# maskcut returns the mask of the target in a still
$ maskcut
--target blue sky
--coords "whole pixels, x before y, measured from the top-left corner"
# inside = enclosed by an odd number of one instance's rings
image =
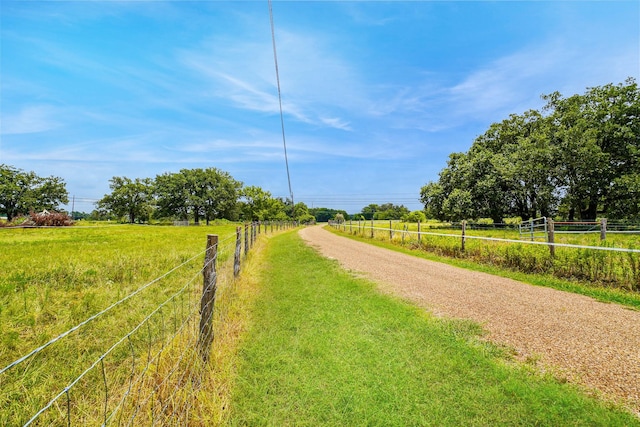
[[[468,150],[474,139],[492,123],[543,105],[540,95],[558,91],[567,96],[598,86],[640,76],[640,2],[634,1],[415,1],[411,2],[273,1],[273,8],[288,157],[295,202],[356,212],[369,203],[394,203],[420,210],[419,188],[437,177],[451,152]],[[109,192],[108,181],[112,176],[149,177],[186,168],[217,167],[247,185],[257,185],[277,196],[288,197],[288,189],[267,1],[0,1],[1,36],[0,67],[0,162],[43,175],[62,176],[71,196],[76,196],[76,210],[92,211],[91,202]]]

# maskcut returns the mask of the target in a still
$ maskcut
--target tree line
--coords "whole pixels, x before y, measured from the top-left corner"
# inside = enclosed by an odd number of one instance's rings
[[[484,134],[476,138],[468,152],[451,154],[437,182],[430,182],[421,188],[421,194],[427,216],[441,220],[456,221],[464,219],[492,218],[496,223],[507,217],[535,218],[541,216],[558,216],[570,220],[592,220],[601,215],[619,219],[638,219],[640,215],[640,92],[634,79],[628,78],[625,83],[588,88],[585,93],[566,97],[557,92],[541,97],[547,102],[542,111],[530,110],[522,114],[513,114],[501,122],[492,124]]]
[[[132,179],[125,177],[113,177],[110,181],[111,193],[104,196],[97,204],[98,212],[104,216],[126,217],[129,223],[146,222],[152,219],[163,219],[192,220],[197,224],[204,220],[208,225],[212,220],[223,219],[232,221],[243,220],[248,221],[271,220],[296,220],[302,222],[309,222],[315,220],[304,203],[297,203],[294,207],[290,200],[273,197],[270,192],[256,186],[244,186],[227,172],[212,167],[208,168],[183,169],[178,172],[168,172],[152,178]]]
[[[293,206],[291,200],[273,196],[270,192],[256,186],[244,186],[242,182],[236,180],[227,172],[214,168],[197,168],[164,173],[152,178],[130,178],[123,176],[112,177],[109,181],[110,193],[103,196],[96,204],[96,210],[90,213],[72,212],[74,219],[120,220],[132,223],[143,223],[155,220],[178,220],[208,223],[217,219],[253,221],[282,220],[295,220],[305,223],[313,221],[324,222],[337,218],[348,219],[410,219],[416,216],[416,212],[412,213],[404,206],[390,203],[367,205],[359,213],[350,215],[344,210],[321,207],[311,208],[300,202]],[[68,203],[69,198],[64,181],[58,177],[40,177],[33,172],[26,172],[8,165],[0,165],[0,214],[5,213],[10,223],[14,218],[45,210],[55,210],[62,204]],[[417,212],[416,220],[425,217],[421,212]]]
[[[142,223],[154,220],[192,220],[196,223],[213,221],[217,219],[254,221],[265,220],[296,220],[302,222],[312,222],[315,218],[304,203],[298,203],[293,206],[291,200],[274,197],[267,191],[255,186],[244,186],[227,172],[214,168],[197,168],[164,173],[153,178],[142,178],[114,177],[109,180],[110,193],[105,195],[96,204],[96,210],[89,214],[73,213],[84,218],[121,220],[132,223]],[[19,216],[25,216],[45,210],[56,210],[62,204],[68,203],[69,197],[64,180],[59,177],[40,177],[34,172],[27,172],[8,165],[0,164],[0,214],[5,214],[9,223]]]

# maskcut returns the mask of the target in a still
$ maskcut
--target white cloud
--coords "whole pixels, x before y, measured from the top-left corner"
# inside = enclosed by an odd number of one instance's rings
[[[354,130],[351,127],[349,122],[343,120],[343,119],[331,117],[320,117],[321,122],[332,128],[338,129],[346,131],[350,131]]]
[[[15,114],[11,114],[3,115],[0,127],[0,133],[4,135],[17,134],[23,134],[43,132],[57,128],[61,125],[56,116],[57,111],[54,107],[47,105],[34,105],[25,107]]]
[[[284,113],[297,121],[314,126],[332,128],[346,131],[350,130],[348,121],[339,117],[349,111],[361,110],[365,102],[357,74],[347,61],[343,60],[336,49],[332,49],[329,37],[324,34],[303,34],[280,30],[276,33],[279,70],[282,95],[282,105]],[[183,65],[205,77],[206,92],[213,96],[231,101],[234,107],[271,114],[279,114],[278,94],[271,40],[266,38],[258,41],[224,38],[208,40],[205,46],[197,50],[180,52],[178,58]]]

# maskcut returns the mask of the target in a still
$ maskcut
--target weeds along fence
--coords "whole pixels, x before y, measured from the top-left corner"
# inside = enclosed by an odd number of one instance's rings
[[[471,227],[465,222],[449,225],[447,230],[440,229],[436,231],[421,224],[410,224],[395,222],[352,221],[339,223],[329,222],[332,227],[342,232],[378,240],[384,240],[414,249],[420,249],[444,256],[467,259],[482,263],[503,267],[527,273],[541,273],[550,274],[563,279],[577,280],[602,286],[640,292],[640,236],[628,234],[605,240],[596,240],[588,234],[583,235],[571,234],[564,236],[558,236],[553,221],[549,220],[546,225],[548,229],[544,239],[530,239],[531,233],[524,233],[521,241],[517,225],[508,229],[498,229],[486,227]]]
[[[224,322],[225,312],[232,296],[234,278],[240,275],[242,259],[248,255],[259,234],[287,229],[297,224],[288,222],[246,224],[236,229],[236,234],[219,241],[218,235],[208,235],[205,249],[93,315],[20,357],[0,369],[0,426],[54,425],[68,426],[103,425],[189,425],[190,411],[197,399],[197,393],[211,369],[209,356],[215,333],[215,325]],[[185,268],[191,273],[186,281],[173,279]],[[160,296],[159,302],[148,304],[151,296]],[[112,337],[111,330],[125,331]],[[196,266],[205,255],[201,268]]]

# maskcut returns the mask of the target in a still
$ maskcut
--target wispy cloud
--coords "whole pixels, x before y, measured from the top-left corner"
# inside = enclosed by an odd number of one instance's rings
[[[49,105],[30,105],[13,114],[3,114],[0,127],[0,133],[4,135],[37,133],[55,129],[61,125],[57,116],[57,109]]]
[[[355,90],[360,84],[349,64],[340,58],[338,52],[328,47],[325,35],[296,33],[280,29],[277,34],[278,44],[278,56],[284,113],[299,122],[314,126],[331,128],[349,131],[348,120],[338,113],[361,102],[362,96]],[[197,72],[208,79],[208,92],[221,99],[231,101],[236,108],[273,114],[279,113],[273,52],[270,39],[265,38],[260,41],[221,39],[210,40],[198,50],[180,52],[179,57],[184,66]],[[329,115],[322,112],[328,109],[333,112]]]

